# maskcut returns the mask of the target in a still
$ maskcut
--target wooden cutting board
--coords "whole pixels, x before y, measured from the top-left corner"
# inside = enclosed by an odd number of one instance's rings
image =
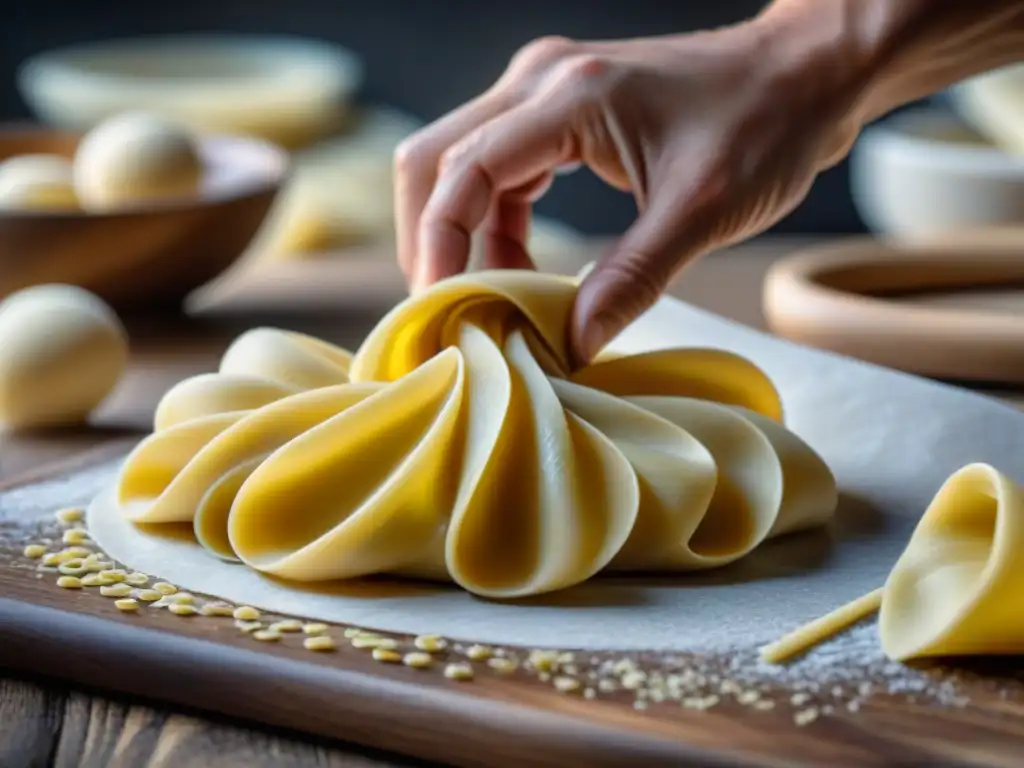
[[[913,692],[872,696],[853,712],[830,689],[814,692],[795,705],[785,686],[760,686],[756,700],[775,702],[771,708],[753,706],[749,690],[720,692],[718,704],[702,711],[698,704],[649,695],[638,709],[633,690],[606,691],[588,674],[610,658],[575,648],[551,677],[525,663],[509,676],[476,661],[474,681],[451,681],[442,674],[446,661],[462,659],[473,638],[458,638],[428,671],[381,663],[345,642],[342,628],[332,629],[339,650],[319,655],[302,648],[300,634],[274,644],[259,643],[235,629],[230,619],[199,616],[184,618],[157,609],[126,616],[93,590],[73,591],[56,588],[54,574],[41,574],[21,552],[26,544],[55,531],[51,508],[13,518],[0,503],[0,666],[58,677],[79,684],[316,734],[434,761],[463,766],[774,765],[1018,765],[1024,729],[1024,693],[1011,677],[1017,660],[1000,661],[1001,677],[977,667],[957,671],[967,706],[941,706],[916,700]],[[217,321],[189,331],[202,336],[172,343],[153,330],[136,334],[143,341],[130,382],[103,418],[109,430],[99,446],[58,461],[41,461],[6,486],[64,476],[84,466],[118,455],[133,443],[166,382],[153,372],[169,364],[178,378],[208,365],[228,337]],[[729,659],[667,658],[640,650],[616,656],[652,675],[716,669]],[[765,264],[745,268],[723,257],[720,265],[692,278],[694,293],[741,273],[763,272]],[[318,319],[317,327],[334,327],[338,341],[363,334],[382,306],[361,317]],[[835,711],[803,726],[795,722],[796,715],[832,706]],[[555,687],[559,676],[581,680],[579,689],[562,692]],[[506,648],[506,655],[525,660],[531,649]],[[411,638],[390,635],[404,650]],[[118,426],[131,427],[127,435],[113,431]],[[744,288],[730,294],[743,302]]]

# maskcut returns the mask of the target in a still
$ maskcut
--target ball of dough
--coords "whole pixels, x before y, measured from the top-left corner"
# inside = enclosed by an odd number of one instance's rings
[[[68,160],[57,155],[43,154],[28,154],[10,158],[0,163],[0,208],[8,210],[65,211],[79,209],[78,199],[74,188],[72,166]]]
[[[86,290],[68,285],[41,285],[16,292],[0,303],[0,423],[13,428],[68,425],[82,422],[107,396],[119,381],[128,360],[128,336],[116,314],[100,299]]]
[[[92,209],[107,209],[159,199],[196,195],[203,173],[203,164],[197,143],[189,131],[178,123],[153,115],[129,113],[114,117],[97,126],[81,140],[74,161],[74,182],[79,197],[85,207]]]

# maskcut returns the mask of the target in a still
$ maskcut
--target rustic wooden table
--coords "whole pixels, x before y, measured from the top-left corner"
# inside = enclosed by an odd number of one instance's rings
[[[24,766],[299,766],[391,766],[420,764],[390,755],[371,754],[361,749],[184,713],[159,710],[133,701],[115,700],[94,692],[72,689],[54,680],[0,678],[0,767],[17,768]],[[122,387],[100,415],[98,430],[33,437],[0,438],[0,482],[31,475],[33,468],[104,442],[136,439],[148,429],[153,407],[169,385],[188,375],[212,368],[228,342],[243,328],[258,324],[282,324],[316,333],[353,348],[387,307],[370,303],[347,314],[319,312],[317,307],[330,303],[330,282],[304,288],[300,280],[280,282],[250,303],[243,295],[229,298],[220,309],[197,320],[132,320],[134,363]],[[689,269],[672,293],[694,304],[759,328],[764,325],[761,309],[761,281],[770,263],[800,243],[768,240],[711,257]],[[1019,393],[998,393],[1019,401]],[[0,668],[3,661],[3,641],[0,637]],[[286,318],[276,311],[293,309]]]

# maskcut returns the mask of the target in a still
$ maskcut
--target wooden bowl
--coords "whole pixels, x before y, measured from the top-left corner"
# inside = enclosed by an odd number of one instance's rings
[[[775,263],[764,280],[764,311],[771,331],[796,342],[919,375],[982,384],[1024,385],[1024,228],[1006,228],[944,235],[939,242],[888,243],[866,238],[855,238],[803,250]]]
[[[200,149],[208,170],[199,195],[103,212],[56,212],[0,211],[0,297],[34,284],[59,282],[77,285],[92,291],[119,310],[177,310],[188,293],[217,276],[242,255],[260,227],[286,177],[288,162],[285,153],[275,146],[258,140],[214,136],[200,138]],[[77,135],[29,126],[0,128],[0,160],[21,154],[50,153],[72,158],[79,139]]]

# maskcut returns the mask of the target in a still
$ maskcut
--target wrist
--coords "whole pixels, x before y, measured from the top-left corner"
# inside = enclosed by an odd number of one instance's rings
[[[757,19],[779,41],[777,46],[783,50],[805,50],[811,66],[829,71],[840,91],[845,93],[862,124],[904,104],[924,97],[973,75],[1021,60],[1024,49],[1024,1],[1020,0],[851,0],[774,0]],[[799,61],[800,53],[787,54]]]

